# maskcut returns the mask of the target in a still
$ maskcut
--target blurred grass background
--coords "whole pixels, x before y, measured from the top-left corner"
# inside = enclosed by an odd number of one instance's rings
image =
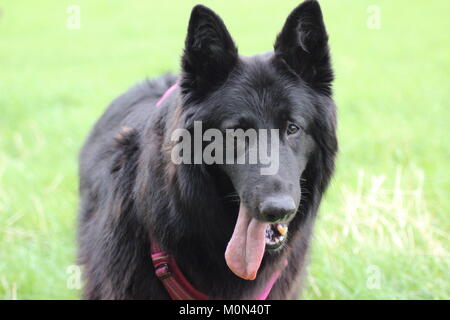
[[[309,273],[303,297],[309,299],[419,299],[450,298],[449,147],[450,91],[449,2],[445,0],[414,1],[398,0],[321,0],[330,39],[336,73],[335,96],[339,109],[340,153],[335,177],[323,203],[317,223]],[[80,292],[69,283],[74,262],[77,200],[77,153],[90,128],[111,100],[138,80],[168,71],[177,72],[190,10],[198,1],[104,1],[14,1],[0,0],[0,299],[79,298]],[[202,1],[221,15],[237,43],[241,54],[250,55],[270,49],[289,12],[297,5],[298,1],[206,1]],[[69,5],[79,5],[81,21],[80,30],[67,28]],[[370,29],[367,24],[377,9],[381,12],[380,29]]]

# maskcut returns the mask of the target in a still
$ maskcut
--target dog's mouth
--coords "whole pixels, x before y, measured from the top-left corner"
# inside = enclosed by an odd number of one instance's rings
[[[237,220],[233,234],[228,244],[225,254],[225,259],[228,266],[233,273],[242,278],[248,280],[254,280],[261,264],[265,251],[274,252],[281,249],[287,238],[288,229],[287,224],[281,223],[270,224],[253,218],[248,210],[241,202]]]
[[[266,245],[265,250],[271,252],[273,252],[279,250],[283,245],[286,240],[287,236],[288,228],[287,224],[283,223],[278,223],[274,224],[270,224],[266,227],[265,234],[265,239]]]

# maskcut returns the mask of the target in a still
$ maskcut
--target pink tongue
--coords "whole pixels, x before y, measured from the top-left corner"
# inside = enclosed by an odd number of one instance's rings
[[[228,266],[237,276],[247,280],[254,280],[261,263],[265,249],[265,231],[268,225],[251,217],[245,206],[241,203],[238,217],[233,234],[228,244],[225,254],[225,259]]]

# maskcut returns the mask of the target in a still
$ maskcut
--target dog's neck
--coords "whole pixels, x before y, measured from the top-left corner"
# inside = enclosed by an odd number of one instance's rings
[[[284,257],[267,257],[260,268],[257,279],[252,281],[244,280],[233,274],[226,264],[224,257],[226,247],[232,233],[238,213],[239,203],[233,200],[226,202],[226,195],[233,192],[228,181],[224,180],[222,175],[216,171],[198,167],[194,169],[181,165],[176,168],[172,187],[174,192],[168,192],[165,196],[172,205],[155,214],[159,216],[158,221],[166,226],[154,230],[163,249],[172,255],[183,273],[196,289],[212,298],[231,299],[236,299],[252,297],[265,286],[275,271],[280,268],[280,264]],[[169,207],[174,211],[167,211]],[[189,185],[189,190],[184,189]],[[212,213],[210,208],[215,208]]]

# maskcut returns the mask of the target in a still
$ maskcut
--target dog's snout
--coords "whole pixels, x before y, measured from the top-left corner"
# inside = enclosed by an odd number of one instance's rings
[[[271,197],[264,200],[260,205],[260,212],[264,220],[270,222],[276,222],[284,219],[295,213],[297,208],[293,199],[289,196],[279,196],[277,197]]]

